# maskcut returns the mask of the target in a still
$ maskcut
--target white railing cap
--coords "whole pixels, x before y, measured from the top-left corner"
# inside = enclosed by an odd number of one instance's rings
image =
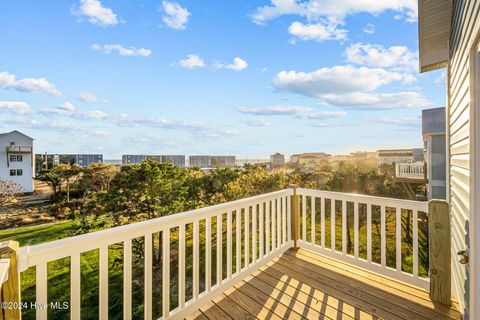
[[[1,288],[3,283],[7,281],[8,279],[8,273],[10,265],[10,259],[0,259],[0,290]]]

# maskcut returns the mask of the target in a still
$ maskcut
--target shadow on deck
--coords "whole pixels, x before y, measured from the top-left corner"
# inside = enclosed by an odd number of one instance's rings
[[[248,277],[192,314],[188,319],[328,319],[460,319],[461,315],[458,311],[458,304],[455,300],[451,308],[431,301],[427,291],[365,270],[354,266],[301,249],[297,250],[291,249],[280,257],[260,268]]]

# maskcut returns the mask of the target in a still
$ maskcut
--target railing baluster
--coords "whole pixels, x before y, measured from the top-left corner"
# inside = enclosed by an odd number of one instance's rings
[[[321,197],[323,198],[320,198],[320,202],[321,220],[321,247],[324,248],[325,248],[325,221],[326,203],[325,198]]]
[[[221,214],[217,214],[216,220],[217,224],[217,233],[216,231],[217,237],[216,259],[217,266],[216,269],[217,286],[221,285],[223,279],[222,270],[223,263],[222,262],[222,256],[223,246],[222,242],[223,236],[222,226],[223,222],[223,215]]]
[[[80,255],[81,254],[77,253],[73,255],[72,254],[70,263],[71,267],[71,299],[70,297],[71,303],[70,308],[71,320],[80,320],[81,304],[81,287],[80,283],[81,277]]]
[[[282,212],[283,216],[282,221],[283,239],[282,244],[285,244],[287,240],[287,201],[287,197],[282,197],[283,201],[283,208]]]
[[[207,216],[205,223],[206,227],[205,228],[205,242],[206,240],[205,247],[205,284],[206,292],[210,292],[211,288],[211,218]]]
[[[274,251],[276,248],[276,231],[277,233],[276,226],[276,201],[272,199],[271,204],[271,247],[271,251]]]
[[[359,254],[359,203],[354,202],[353,204],[354,206],[354,254],[355,258],[358,258]]]
[[[239,208],[236,211],[236,216],[235,214],[236,220],[236,273],[240,273],[241,271],[241,245],[242,247],[241,238],[241,222],[242,210],[243,209]]]
[[[152,319],[152,235],[153,234],[149,233],[145,235],[145,243],[144,268],[145,272],[144,281],[144,311],[145,319]]]
[[[100,248],[99,261],[99,319],[108,319],[108,246],[103,244]]]
[[[168,228],[162,231],[162,237],[162,302],[163,318],[165,319],[169,317],[170,311],[170,229]]]
[[[291,231],[292,233],[291,226],[292,228],[291,223],[292,219],[291,218],[291,197],[289,196],[288,195],[286,200],[287,202],[287,216],[286,220],[287,228],[287,241],[290,241],[291,239]]]
[[[45,320],[47,319],[47,308],[41,306],[47,306],[48,301],[47,294],[47,262],[36,265],[36,301],[35,301],[37,305],[36,310],[36,319]]]
[[[382,204],[381,209],[381,236],[381,263],[382,267],[386,267],[386,208]]]
[[[249,224],[249,206],[246,206],[244,210],[244,217],[245,215],[244,224],[245,222],[244,229],[244,258],[245,268],[248,268],[249,264],[249,239],[250,235]]]
[[[401,238],[401,234],[402,236],[401,229],[401,222],[402,224],[401,217],[401,209],[398,207],[395,208],[396,212],[396,268],[398,272],[401,272],[402,268],[402,264],[401,245],[402,247]]]
[[[342,253],[345,254],[347,253],[347,231],[350,232],[347,229],[347,201],[343,200],[342,201]]]
[[[275,200],[276,202],[276,208],[277,228],[277,248],[280,248],[282,243],[281,238],[282,240],[282,228],[281,224],[282,206],[281,199],[279,198]]]
[[[330,218],[331,222],[331,249],[332,251],[336,251],[335,242],[335,233],[336,229],[335,220],[335,201],[332,197],[331,202],[331,214]]]
[[[264,255],[264,250],[265,246],[264,239],[264,204],[262,201],[259,205],[260,212],[259,213],[259,258],[262,259]]]
[[[227,227],[226,225],[227,231],[227,245],[226,249],[227,253],[227,277],[229,280],[232,276],[232,212],[230,209],[227,213]]]
[[[372,261],[372,205],[369,203],[367,203],[367,261],[370,262]]]
[[[179,228],[179,234],[178,238],[179,246],[178,270],[179,274],[178,273],[179,282],[178,291],[179,289],[178,296],[180,309],[185,306],[185,225],[180,223]]]
[[[302,209],[301,207],[302,213],[302,241],[305,242],[306,242],[306,232],[307,234],[306,227],[306,203],[307,203],[305,194],[304,196],[303,194],[300,199],[301,199],[301,203]]]
[[[267,201],[265,204],[265,225],[266,229],[265,248],[265,253],[267,256],[270,252],[270,208],[270,201]]]
[[[255,205],[252,205],[252,262],[256,264],[257,258],[257,204],[253,204]]]
[[[199,270],[199,222],[198,220],[194,220],[193,225],[193,284],[193,296],[194,300],[197,300],[199,296],[199,275],[200,277]]]
[[[123,310],[124,320],[130,320],[132,317],[132,256],[132,240],[127,238],[124,242],[123,264]]]
[[[418,211],[416,210],[412,210],[413,228],[413,275],[415,278],[418,277],[419,272],[418,255]]]
[[[315,239],[316,235],[315,228],[315,197],[313,196],[311,196],[311,244],[314,245],[315,245]]]

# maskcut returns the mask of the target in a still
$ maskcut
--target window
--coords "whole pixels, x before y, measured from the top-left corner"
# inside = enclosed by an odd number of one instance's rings
[[[16,162],[17,160],[17,156],[15,155],[10,155],[10,162]]]
[[[17,169],[16,172],[17,177],[18,176],[22,176],[23,174],[23,170],[21,169]]]
[[[17,155],[16,158],[17,163],[18,162],[22,162],[23,160],[23,156],[21,155]]]
[[[10,176],[16,176],[17,170],[10,170]]]

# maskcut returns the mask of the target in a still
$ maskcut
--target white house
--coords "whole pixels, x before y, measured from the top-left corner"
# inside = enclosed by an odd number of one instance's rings
[[[0,134],[0,179],[12,181],[20,186],[23,192],[34,192],[34,177],[33,144],[33,139],[30,137],[16,130],[11,132]]]
[[[450,204],[451,215],[452,253],[452,281],[454,292],[457,296],[465,319],[480,319],[480,169],[480,9],[480,1],[476,0],[419,0],[419,47],[420,71],[425,72],[445,68],[447,90],[446,94],[447,182],[447,200]],[[469,259],[462,261],[456,253],[465,251]]]

